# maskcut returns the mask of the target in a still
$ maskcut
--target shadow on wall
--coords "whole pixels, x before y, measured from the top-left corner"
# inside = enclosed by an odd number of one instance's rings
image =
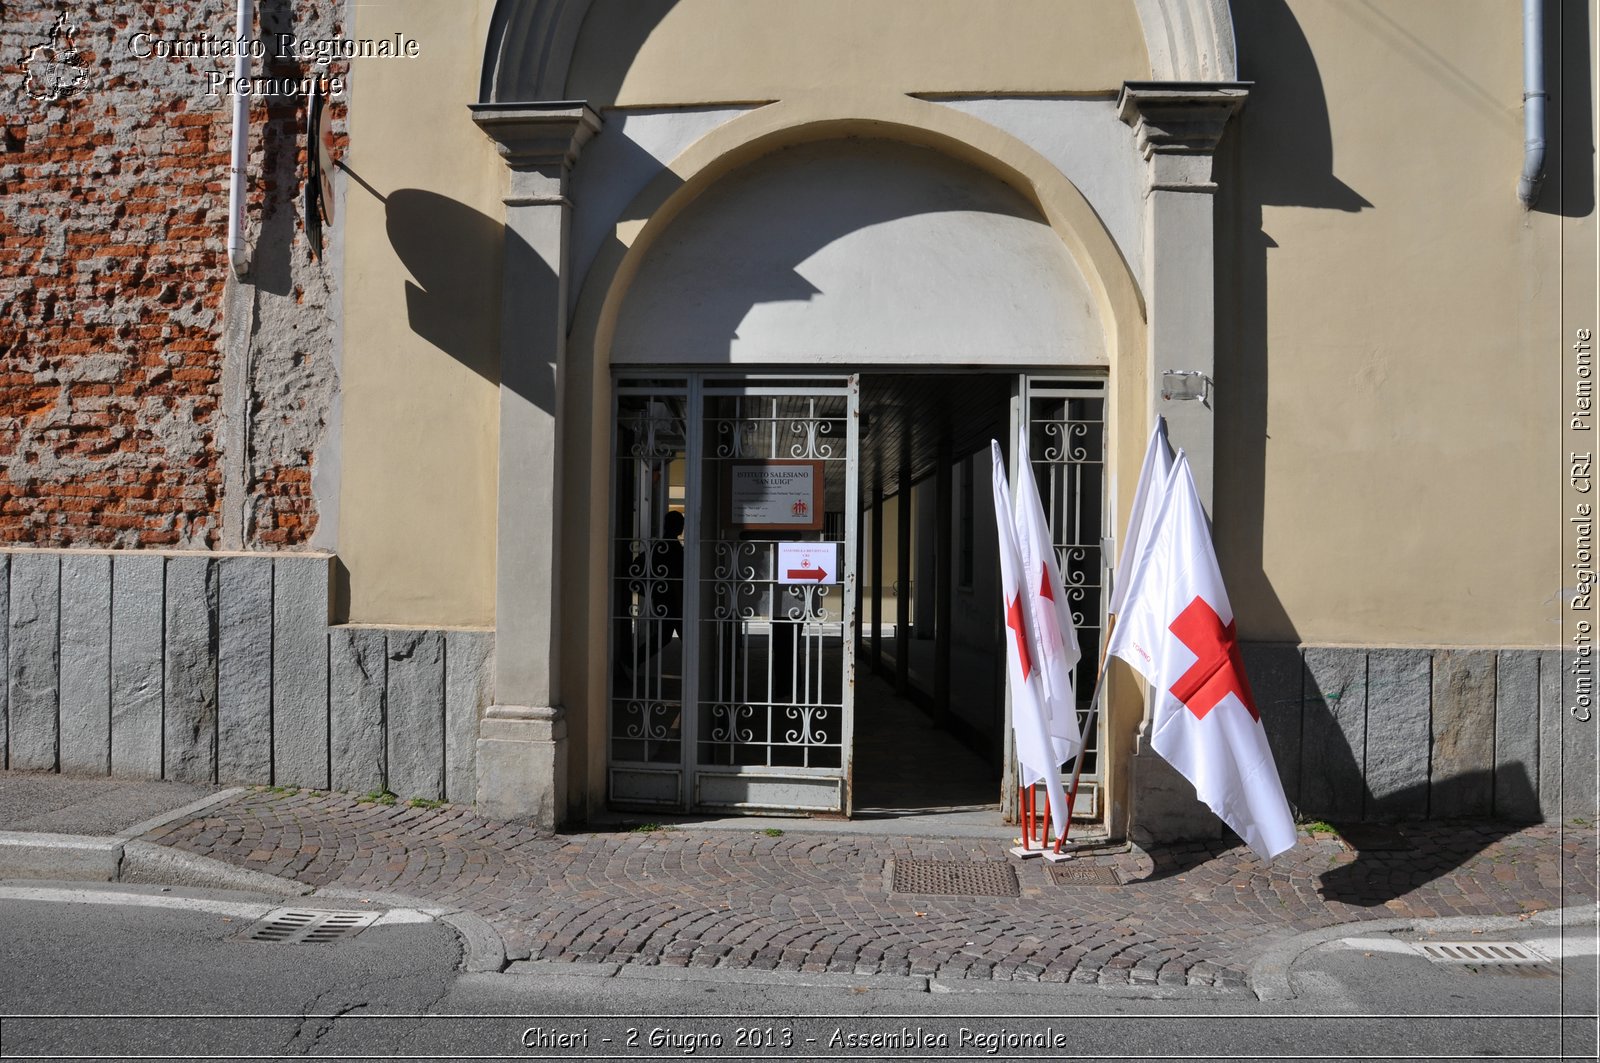
[[[1034,242],[1054,237],[1020,193],[980,170],[930,148],[884,139],[827,139],[779,149],[726,176],[683,210],[646,257],[624,301],[612,351],[619,360],[654,362],[915,355],[939,359],[942,347],[960,347],[964,322],[990,318],[987,335],[994,347],[1005,348],[1007,321],[1036,321],[1040,327],[1073,327],[1089,310],[1045,298],[1041,289],[1059,281],[1052,270],[1066,270]],[[1040,345],[1020,324],[1016,342]],[[1004,302],[1014,314],[999,320],[992,309]],[[808,304],[802,328],[793,304]],[[912,339],[921,328],[927,349]]]
[[[404,284],[409,325],[416,334],[489,381],[499,382],[498,337],[503,246],[509,241],[517,245],[510,253],[531,254],[524,243],[497,220],[459,202],[430,191],[405,187],[390,194],[385,201],[387,236],[412,279]]]
[[[339,166],[363,192],[384,204],[388,239],[411,278],[404,284],[408,323],[414,333],[490,382],[500,384],[499,334],[503,254],[509,249],[539,261],[525,243],[509,231],[503,223],[453,199],[427,190],[404,188],[385,195],[343,161]],[[553,411],[553,367],[549,368],[549,395],[538,400],[542,408]],[[544,267],[548,284],[555,284],[553,273]]]
[[[1373,205],[1335,176],[1331,127],[1322,79],[1308,41],[1285,0],[1254,0],[1232,6],[1243,80],[1254,81],[1250,100],[1228,131],[1218,155],[1217,250],[1217,378],[1228,383],[1217,392],[1217,417],[1227,428],[1218,432],[1216,464],[1231,471],[1216,482],[1219,553],[1245,637],[1291,641],[1300,638],[1262,566],[1268,397],[1269,392],[1267,258],[1276,243],[1263,229],[1263,208],[1270,205],[1353,212]]]

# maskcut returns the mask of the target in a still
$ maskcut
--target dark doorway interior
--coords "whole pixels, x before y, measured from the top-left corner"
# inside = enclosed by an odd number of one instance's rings
[[[990,440],[1008,438],[1014,375],[959,374],[864,375],[861,382],[861,589],[853,766],[854,806],[863,814],[999,806],[1004,727],[1003,672],[995,566]]]

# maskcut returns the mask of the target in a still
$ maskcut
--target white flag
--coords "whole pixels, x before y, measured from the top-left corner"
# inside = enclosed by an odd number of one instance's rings
[[[1026,426],[1019,429],[1018,482],[1014,507],[1014,521],[1022,569],[1022,584],[1038,649],[1034,663],[1041,677],[1047,729],[1058,764],[1073,758],[1082,744],[1071,675],[1082,654],[1053,544],[1029,458]]]
[[[1108,614],[1120,615],[1133,565],[1148,537],[1153,508],[1149,501],[1151,492],[1163,490],[1173,462],[1165,435],[1164,418],[1158,417],[1144,457],[1126,531],[1119,551],[1107,607]]]
[[[1023,581],[1025,574],[1019,551],[1017,530],[1010,517],[1011,507],[1003,454],[998,442],[992,442],[994,496],[1001,567],[1002,604],[1007,628],[1007,660],[1008,682],[1012,697],[1012,723],[1023,785],[1033,785],[1041,781],[1046,785],[1056,837],[1066,837],[1067,809],[1059,771],[1063,758],[1057,756],[1049,732],[1042,680],[1035,663],[1041,656],[1027,602],[1028,594]]]
[[[1246,677],[1235,632],[1235,623],[1185,454],[1179,453],[1156,505],[1144,549],[1133,565],[1121,611],[1106,652],[1120,657],[1146,678],[1151,687],[1151,745],[1195,786],[1197,795],[1265,861],[1295,845],[1294,823]]]

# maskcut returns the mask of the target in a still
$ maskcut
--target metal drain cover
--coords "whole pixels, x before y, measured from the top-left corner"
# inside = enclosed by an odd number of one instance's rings
[[[376,921],[382,913],[376,912],[329,911],[285,908],[269,912],[243,934],[247,940],[292,944],[326,943],[353,936]]]
[[[1052,864],[1050,871],[1054,883],[1058,885],[1077,885],[1118,886],[1122,884],[1121,876],[1115,867],[1074,864]]]
[[[1438,963],[1461,963],[1479,965],[1490,964],[1497,965],[1542,964],[1548,962],[1546,957],[1526,946],[1508,942],[1468,942],[1415,942],[1414,947],[1425,957]]]
[[[1020,889],[1014,870],[1008,863],[997,861],[969,863],[911,859],[895,859],[893,863],[892,891],[898,893],[959,896],[1019,897]]]

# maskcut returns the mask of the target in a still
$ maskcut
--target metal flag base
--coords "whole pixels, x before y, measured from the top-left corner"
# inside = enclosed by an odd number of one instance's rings
[[[1061,850],[1066,837],[1057,837],[1051,840],[1051,821],[1048,795],[1045,799],[1043,811],[1039,809],[1037,801],[1038,795],[1036,786],[1019,787],[1019,819],[1023,834],[1009,850],[1010,855],[1022,861],[1041,856],[1053,863],[1071,859],[1074,854]],[[1069,816],[1071,806],[1068,802]]]

